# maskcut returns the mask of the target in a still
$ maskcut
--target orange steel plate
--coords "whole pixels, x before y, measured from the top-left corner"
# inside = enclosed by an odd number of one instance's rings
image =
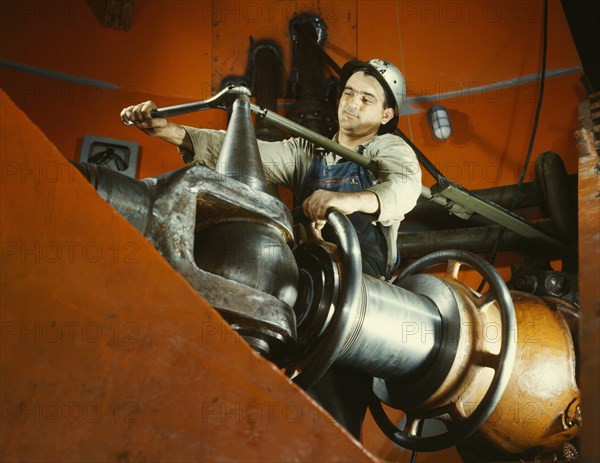
[[[274,366],[253,352],[245,343],[132,226],[99,197],[93,189],[5,93],[1,93],[1,259],[1,399],[0,460],[36,462],[147,461],[371,461],[373,457]]]

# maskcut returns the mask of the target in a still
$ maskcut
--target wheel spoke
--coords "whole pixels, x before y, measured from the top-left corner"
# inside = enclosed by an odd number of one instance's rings
[[[291,380],[292,380],[302,371],[295,367],[288,367],[290,368],[285,368],[283,369],[283,373]]]
[[[488,289],[488,290],[479,295],[479,300],[481,304],[485,304],[491,301],[496,299],[496,296],[494,292],[490,289]]]
[[[486,351],[477,351],[474,357],[475,364],[483,367],[487,367],[491,368],[495,370],[498,368],[500,355],[494,353]]]
[[[452,423],[459,423],[467,419],[476,407],[476,404],[471,403],[461,400],[458,402],[453,404],[453,405],[448,411],[448,415]]]
[[[448,263],[446,271],[446,276],[453,279],[458,281],[458,273],[459,273],[462,262],[461,262],[457,260],[448,260]]]
[[[435,418],[443,422],[445,418],[451,418],[456,411],[456,405],[453,401],[437,409],[437,414],[439,415]]]
[[[495,305],[497,300],[496,296],[493,291],[490,290],[482,294],[475,302],[477,307],[480,312],[485,313],[490,307]]]
[[[484,313],[492,306],[496,303],[497,299],[495,294],[491,289],[481,294],[476,291],[471,287],[467,287],[467,292],[466,294],[469,299],[475,306],[478,310]]]
[[[407,415],[406,419],[406,423],[404,427],[404,432],[410,436],[417,436],[419,431],[420,423],[424,420],[421,418],[409,416]]]

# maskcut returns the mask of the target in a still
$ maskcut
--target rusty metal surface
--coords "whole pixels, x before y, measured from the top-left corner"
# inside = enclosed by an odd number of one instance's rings
[[[576,132],[577,144],[579,156],[578,179],[579,225],[579,260],[580,278],[579,283],[581,316],[579,345],[580,363],[579,371],[583,398],[583,414],[584,426],[581,441],[583,457],[590,459],[600,459],[600,442],[596,434],[600,426],[600,399],[598,395],[600,388],[600,313],[600,286],[597,279],[600,274],[600,163],[597,150],[600,145],[600,140],[594,140],[592,115],[597,118],[600,113],[599,101],[600,94],[594,94],[595,104],[591,99],[580,104],[581,129]]]
[[[189,166],[153,178],[135,180],[101,166],[74,164],[94,186],[100,195],[144,235],[170,264],[214,307],[251,342],[260,344],[262,352],[272,356],[282,352],[283,347],[294,343],[296,336],[295,319],[292,308],[296,294],[295,262],[287,244],[292,238],[291,212],[277,199],[225,175],[201,166]],[[256,266],[261,266],[262,287],[256,288]],[[219,259],[226,259],[226,267],[235,269],[235,275],[224,272]],[[237,234],[228,238],[223,230],[237,227]],[[217,261],[210,259],[211,251],[216,251]],[[266,232],[253,233],[257,228]]]
[[[4,93],[1,106],[2,150],[1,240],[2,244],[1,307],[2,324],[1,374],[2,424],[0,431],[0,459],[4,461],[55,461],[68,462],[121,461],[373,461],[371,456],[283,375],[251,349],[130,224],[101,199],[90,186]]]

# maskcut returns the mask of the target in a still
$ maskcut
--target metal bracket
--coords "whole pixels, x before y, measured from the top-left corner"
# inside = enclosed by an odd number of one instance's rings
[[[443,176],[431,189],[431,195],[434,197],[440,196],[445,199],[461,205],[466,210],[476,213],[493,221],[503,226],[512,231],[532,240],[540,240],[547,244],[563,249],[565,245],[553,237],[549,235],[521,217],[502,207],[490,201],[480,198],[460,185],[454,183]]]

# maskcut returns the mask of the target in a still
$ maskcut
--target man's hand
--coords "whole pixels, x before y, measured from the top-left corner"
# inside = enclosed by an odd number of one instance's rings
[[[124,122],[128,121],[133,122],[135,126],[147,134],[152,136],[156,136],[175,145],[193,152],[192,144],[189,136],[183,127],[164,118],[153,118],[150,113],[157,108],[156,104],[150,100],[142,103],[124,108],[120,114],[121,120]]]
[[[361,212],[369,214],[376,214],[379,210],[379,200],[375,193],[366,190],[361,192],[343,193],[333,192],[325,190],[318,190],[305,199],[302,205],[305,216],[312,221],[316,230],[319,231],[323,228],[326,222],[326,214],[329,209],[333,207],[339,210],[346,215],[356,212]]]
[[[121,111],[120,116],[123,122],[133,122],[135,126],[150,135],[157,135],[161,128],[167,127],[168,121],[163,118],[154,118],[150,115],[153,110],[157,109],[157,105],[152,101],[147,101],[136,105],[125,108]]]

